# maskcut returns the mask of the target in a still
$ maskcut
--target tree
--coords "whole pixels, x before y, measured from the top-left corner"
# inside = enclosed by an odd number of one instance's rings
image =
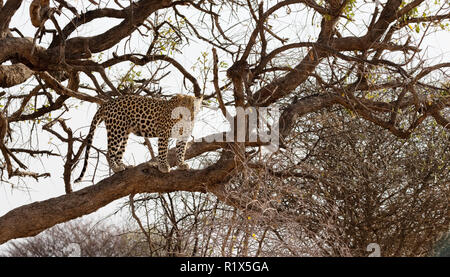
[[[83,218],[57,225],[45,231],[34,237],[8,243],[7,256],[16,257],[66,257],[70,256],[89,257],[108,257],[127,256],[132,250],[133,246],[126,237],[126,231],[118,228],[111,224],[107,224],[90,219],[88,220]]]
[[[119,2],[89,6],[81,11],[62,0],[55,0],[33,38],[24,37],[22,29],[10,21],[23,4],[21,0],[0,1],[0,87],[9,88],[2,94],[3,108],[1,122],[2,180],[48,177],[49,173],[40,173],[22,162],[27,155],[59,155],[64,159],[63,176],[66,195],[19,207],[0,217],[0,243],[16,238],[34,235],[54,225],[95,211],[116,199],[136,194],[186,192],[212,197],[239,215],[244,224],[240,254],[263,253],[263,243],[256,243],[258,234],[250,231],[255,226],[263,227],[260,235],[265,237],[269,233],[286,247],[279,255],[306,253],[292,247],[293,238],[308,237],[305,248],[315,245],[319,247],[313,255],[364,255],[369,242],[384,244],[384,252],[390,255],[424,255],[448,226],[448,139],[450,98],[448,76],[449,61],[433,59],[423,50],[429,34],[448,28],[450,9],[448,1],[400,0],[372,1],[336,0],[323,1],[301,0],[269,1],[170,1],[140,0],[123,7]],[[200,160],[198,169],[164,174],[145,163],[118,173],[80,190],[72,191],[72,177],[84,147],[83,136],[73,131],[65,115],[82,102],[100,104],[119,95],[133,93],[161,97],[171,94],[162,90],[170,70],[174,68],[178,73],[171,73],[194,95],[205,94],[204,99],[219,110],[233,127],[230,133],[220,132],[191,143],[186,154],[187,158]],[[26,147],[11,147],[26,128],[29,133],[44,131],[61,142],[65,149],[58,154],[24,138]],[[267,124],[273,135],[279,124],[279,148],[275,153],[266,140],[252,140],[250,135]],[[265,121],[250,125],[245,141],[240,141],[237,130],[244,117],[250,122],[252,111]],[[84,28],[104,19],[118,24],[107,24],[104,31],[85,34]],[[196,50],[197,61],[190,64],[182,53],[193,45],[201,45],[203,52]],[[280,115],[263,113],[263,107],[280,107]],[[246,117],[231,113],[231,109],[247,111]],[[104,148],[96,149],[101,162],[104,157]],[[170,152],[170,163],[175,165],[175,152]],[[394,238],[398,246],[385,246]]]

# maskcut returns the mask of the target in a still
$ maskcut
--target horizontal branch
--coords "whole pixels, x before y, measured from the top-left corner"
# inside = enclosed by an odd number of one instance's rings
[[[66,25],[62,31],[63,37],[69,37],[77,28],[83,24],[86,24],[96,19],[103,18],[126,18],[129,14],[129,9],[119,10],[108,8],[102,8],[104,9],[99,9],[88,11],[82,14],[78,17],[75,17],[71,22]],[[50,48],[57,46],[60,42],[61,37],[59,35],[51,42]]]
[[[203,192],[204,193],[217,190],[214,186],[222,186],[229,177],[229,173],[234,169],[235,164],[229,153],[224,155],[217,163],[203,170],[173,171],[169,174],[161,173],[157,168],[149,167],[146,163],[121,172],[103,180],[96,184],[72,193],[22,206],[10,211],[0,218],[0,244],[12,239],[36,235],[42,231],[55,225],[93,212],[117,199],[136,193],[164,193],[178,191]]]

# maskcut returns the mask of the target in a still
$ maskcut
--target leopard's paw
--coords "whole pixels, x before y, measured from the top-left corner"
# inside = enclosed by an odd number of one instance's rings
[[[117,173],[126,169],[126,166],[122,164],[120,165],[116,165],[111,167],[111,168],[114,173]]]
[[[178,169],[183,170],[189,170],[190,168],[190,166],[186,163],[184,162],[178,165]]]
[[[170,168],[168,164],[166,164],[160,165],[162,164],[158,165],[158,168],[160,172],[164,173],[168,173],[170,172]]]

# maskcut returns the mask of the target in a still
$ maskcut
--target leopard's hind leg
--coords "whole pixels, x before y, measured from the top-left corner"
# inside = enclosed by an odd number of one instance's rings
[[[158,168],[161,172],[166,173],[170,172],[170,166],[167,159],[168,149],[169,137],[167,136],[165,137],[159,137],[158,140]]]
[[[118,129],[116,133],[108,131],[108,158],[111,170],[115,173],[125,170],[128,167],[122,162],[123,155],[125,151],[125,147],[127,143],[129,133],[126,132]]]

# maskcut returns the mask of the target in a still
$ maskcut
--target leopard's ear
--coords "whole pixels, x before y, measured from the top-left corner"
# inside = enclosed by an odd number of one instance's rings
[[[172,101],[182,102],[184,98],[184,95],[180,94],[177,94],[173,96],[169,99]]]
[[[202,106],[203,97],[199,97],[201,98],[195,98],[194,101],[193,105],[194,107],[194,114],[197,114],[200,110]]]

